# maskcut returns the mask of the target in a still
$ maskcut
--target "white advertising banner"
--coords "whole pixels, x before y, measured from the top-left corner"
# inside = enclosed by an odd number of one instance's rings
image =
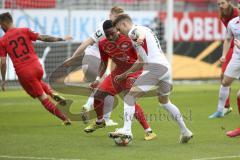
[[[75,41],[81,41],[89,37],[93,33],[100,22],[108,18],[109,11],[98,11],[90,10],[86,11],[80,10],[73,10],[69,12],[66,10],[14,10],[9,12],[11,12],[13,16],[15,25],[18,27],[28,27],[37,32],[43,34],[47,34],[55,36],[66,36],[69,32],[68,27],[70,27],[70,33],[73,37]],[[126,12],[133,18],[134,23],[144,25],[150,25],[155,17],[158,16],[158,13],[154,11],[130,11]],[[68,19],[70,16],[70,25],[68,25],[69,20]],[[4,34],[1,31],[0,35]],[[4,12],[1,9],[0,12]]]
[[[13,15],[14,23],[17,27],[27,27],[32,29],[32,30],[41,34],[46,34],[56,36],[63,37],[69,34],[73,36],[74,41],[82,41],[92,35],[100,22],[108,18],[109,11],[105,11],[87,10],[86,11],[80,10],[73,10],[69,11],[67,10],[37,9],[33,10],[8,10]],[[153,19],[158,16],[158,12],[152,11],[130,11],[126,12],[133,18],[134,23],[142,25],[150,25],[153,23]],[[7,80],[16,80],[17,78],[12,64],[10,60],[8,60]],[[0,32],[0,37],[4,34],[1,30]],[[0,10],[1,13],[8,11],[6,10]],[[70,25],[69,22],[69,16],[70,18]],[[70,30],[67,28],[70,27]]]

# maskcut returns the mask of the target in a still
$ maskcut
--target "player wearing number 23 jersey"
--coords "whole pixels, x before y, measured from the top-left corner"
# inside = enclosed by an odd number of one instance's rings
[[[62,104],[66,103],[64,98],[53,92],[49,86],[44,82],[42,81],[43,73],[43,69],[39,61],[36,53],[33,46],[32,41],[40,40],[42,41],[51,42],[64,41],[64,38],[58,38],[46,35],[40,35],[32,31],[28,28],[18,28],[14,27],[12,16],[7,12],[0,15],[0,23],[1,27],[5,33],[3,37],[0,40],[0,50],[1,66],[2,80],[5,81],[6,65],[6,59],[7,53],[12,61],[19,81],[22,86],[27,93],[34,98],[38,98],[41,102],[44,107],[50,112],[55,115],[63,121],[65,125],[71,124],[70,123],[69,119],[49,100],[47,95],[51,96],[54,100]],[[70,39],[70,37],[66,37],[66,39]]]
[[[28,28],[10,28],[5,34],[2,38],[0,42],[1,42],[1,45],[4,49],[1,51],[3,56],[7,56],[7,52],[12,61],[16,72],[18,75],[27,68],[30,68],[37,67],[41,68],[40,62],[39,62],[37,54],[35,53],[32,41],[36,41],[39,35],[38,33],[33,32]]]

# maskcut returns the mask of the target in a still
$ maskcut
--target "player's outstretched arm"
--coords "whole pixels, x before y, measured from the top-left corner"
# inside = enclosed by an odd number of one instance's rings
[[[104,74],[106,72],[108,61],[107,62],[101,61],[100,66],[99,68],[97,77],[101,78]]]
[[[68,58],[64,63],[65,66],[70,66],[76,57],[78,57],[82,55],[83,55],[83,54],[85,50],[89,45],[93,45],[95,42],[90,36],[88,39],[84,40],[81,44],[73,54],[72,57]]]
[[[230,38],[225,38],[223,45],[223,50],[222,55],[220,59],[220,60],[222,63],[225,62],[226,56],[231,44],[231,40],[233,39]]]
[[[72,38],[71,36],[67,36],[63,38],[59,37],[56,37],[48,35],[39,35],[37,39],[38,40],[46,42],[54,42],[65,41],[73,39]]]
[[[5,81],[6,70],[7,66],[6,68],[6,57],[1,57],[1,64],[0,62],[1,71],[2,81],[1,85],[2,91],[5,91],[6,79]]]
[[[138,60],[134,63],[132,67],[120,75],[117,75],[114,80],[117,81],[121,81],[125,79],[126,79],[129,74],[133,73],[142,69],[144,65],[144,60],[138,53]]]
[[[98,71],[98,74],[96,80],[90,84],[90,88],[94,89],[95,88],[98,86],[100,78],[103,76],[106,71],[107,67],[107,62],[101,61]]]

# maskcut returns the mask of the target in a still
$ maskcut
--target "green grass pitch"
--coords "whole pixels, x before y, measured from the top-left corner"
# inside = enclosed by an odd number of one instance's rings
[[[69,127],[62,126],[60,121],[47,112],[44,109],[37,100],[32,100],[23,90],[10,90],[4,93],[0,92],[0,160],[15,159],[44,159],[57,160],[64,159],[69,160],[73,159],[82,160],[126,160],[124,159],[153,160],[157,159],[166,160],[188,160],[215,157],[223,157],[227,156],[230,160],[240,159],[240,138],[228,138],[225,134],[225,132],[240,126],[240,118],[237,112],[236,99],[238,84],[234,84],[232,88],[231,105],[235,111],[221,119],[209,120],[208,116],[216,110],[219,84],[206,84],[204,85],[176,85],[171,96],[172,102],[176,104],[184,115],[187,126],[193,131],[194,137],[189,144],[179,144],[178,141],[180,132],[177,125],[173,120],[169,119],[166,112],[158,106],[157,98],[146,98],[139,101],[148,117],[152,128],[158,136],[156,140],[148,141],[143,140],[144,134],[143,129],[135,120],[133,124],[133,132],[134,136],[133,143],[125,147],[119,147],[114,144],[113,140],[107,137],[107,133],[114,130],[115,127],[100,129],[95,132],[87,135],[83,130],[87,126],[80,122],[73,122],[73,125]],[[74,112],[78,112],[85,101],[87,97],[74,96],[66,95],[66,97],[73,99],[74,103],[72,109]],[[118,107],[114,110],[112,118],[121,124],[117,127],[122,127],[123,106],[121,101]]]

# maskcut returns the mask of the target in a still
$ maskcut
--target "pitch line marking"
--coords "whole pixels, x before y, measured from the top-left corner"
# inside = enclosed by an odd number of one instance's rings
[[[237,156],[230,156],[216,157],[210,157],[195,159],[191,159],[194,160],[215,160],[222,159],[226,159],[239,158],[240,156],[240,155],[235,155]]]
[[[32,157],[18,156],[14,156],[4,155],[0,155],[0,160],[1,158],[12,159],[25,159],[40,160],[87,160],[85,159],[76,159],[62,158],[47,157]]]

